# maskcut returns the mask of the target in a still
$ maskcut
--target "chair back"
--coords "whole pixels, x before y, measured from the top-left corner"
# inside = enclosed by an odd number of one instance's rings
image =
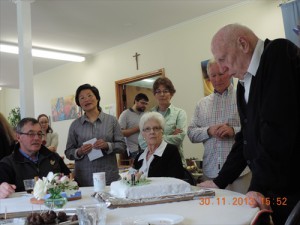
[[[184,176],[183,180],[194,186],[198,185],[197,184],[197,183],[194,178],[192,174],[185,168],[183,168],[184,170]]]
[[[299,225],[300,223],[300,201],[298,201],[298,202],[288,217],[285,223],[285,225]]]

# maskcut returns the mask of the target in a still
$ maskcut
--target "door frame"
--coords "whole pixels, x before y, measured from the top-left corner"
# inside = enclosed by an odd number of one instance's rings
[[[145,79],[152,78],[150,77],[160,76],[165,77],[165,69],[163,68],[161,69],[160,69],[142,74],[135,76],[127,78],[121,80],[115,81],[116,100],[116,115],[118,119],[119,117],[122,112],[124,108],[124,106],[122,98],[123,89],[123,85],[133,82],[139,81]]]

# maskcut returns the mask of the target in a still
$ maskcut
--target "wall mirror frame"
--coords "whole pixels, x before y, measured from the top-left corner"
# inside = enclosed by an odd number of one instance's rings
[[[116,81],[115,80],[116,99],[116,115],[118,119],[120,115],[123,110],[127,108],[126,107],[124,99],[126,99],[124,93],[126,93],[126,86],[128,86],[135,83],[135,86],[138,85],[139,81],[141,81],[155,77],[160,77],[158,76],[165,77],[165,69],[163,68],[161,69],[160,69],[142,74],[135,76]]]

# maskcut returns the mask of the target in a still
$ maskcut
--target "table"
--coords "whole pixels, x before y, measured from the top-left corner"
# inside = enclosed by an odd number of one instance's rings
[[[126,208],[108,209],[107,212],[107,225],[120,225],[120,222],[126,218],[131,216],[163,213],[170,214],[175,214],[183,216],[185,220],[180,224],[187,225],[249,225],[259,210],[258,208],[251,208],[245,200],[245,195],[226,190],[214,189],[216,193],[216,197],[187,201],[152,205]],[[30,202],[31,195],[25,194],[25,192],[14,193],[11,197],[4,199],[0,199],[0,213],[20,212],[44,209],[44,206],[32,204]],[[93,193],[93,187],[85,187],[80,189],[82,193],[82,199],[68,202],[64,208],[74,209],[80,205],[97,203],[97,200],[91,196]]]

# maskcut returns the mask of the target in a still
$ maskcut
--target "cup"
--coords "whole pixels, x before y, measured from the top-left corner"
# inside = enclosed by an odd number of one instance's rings
[[[33,179],[26,179],[24,180],[23,180],[25,191],[30,194],[32,193],[34,188],[35,182],[35,180]]]
[[[97,203],[99,204],[84,205],[80,206],[76,209],[78,217],[79,225],[105,225],[106,223],[106,208],[107,208],[105,203]]]
[[[96,172],[98,173],[93,173],[93,179],[94,191],[97,192],[103,192],[105,188],[106,184],[105,172]]]

